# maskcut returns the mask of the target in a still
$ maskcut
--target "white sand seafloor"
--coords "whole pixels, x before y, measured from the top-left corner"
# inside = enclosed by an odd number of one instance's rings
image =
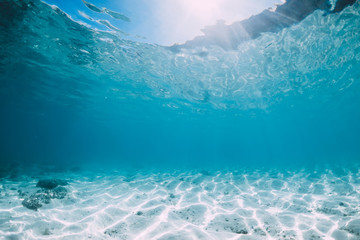
[[[220,239],[304,239],[309,240],[322,239],[351,240],[360,239],[360,172],[351,171],[338,175],[329,170],[322,173],[302,171],[293,172],[259,171],[190,172],[180,171],[166,173],[140,171],[132,173],[116,172],[95,175],[89,172],[68,172],[0,179],[0,239],[122,239],[157,239],[161,240]],[[39,190],[36,186],[39,178],[51,178],[68,180],[69,185],[65,186],[69,193],[62,199],[52,199],[49,204],[45,204],[36,211],[26,208],[22,204],[23,199]]]

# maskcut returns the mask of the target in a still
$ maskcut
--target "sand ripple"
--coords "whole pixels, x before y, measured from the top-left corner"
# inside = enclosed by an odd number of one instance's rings
[[[16,180],[3,179],[0,183],[0,239],[159,239],[163,240],[210,239],[320,239],[352,240],[360,239],[360,173],[349,172],[340,176],[328,171],[321,174],[310,174],[304,171],[296,172],[257,171],[229,172],[178,172],[169,173],[138,172],[114,173],[95,176],[89,173],[58,173],[58,177],[68,180],[68,195],[63,199],[55,199],[36,211],[24,208],[21,203],[26,196],[36,192],[36,179],[31,178]]]

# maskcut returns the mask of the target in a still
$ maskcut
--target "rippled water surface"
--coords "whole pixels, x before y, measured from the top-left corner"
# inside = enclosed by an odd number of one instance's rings
[[[58,7],[36,0],[0,0],[0,239],[220,239],[317,239],[354,240],[360,237],[359,195],[360,123],[360,2],[335,13],[317,10],[299,22],[275,32],[263,32],[259,37],[241,42],[236,49],[226,50],[217,45],[174,48],[149,42],[112,22],[117,21],[126,24],[132,21],[126,11],[118,12],[84,1],[74,2],[74,7],[80,6],[78,15],[103,28],[98,29],[66,13]]]
[[[243,42],[236,50],[226,51],[219,47],[201,47],[174,52],[159,45],[142,43],[127,39],[117,31],[110,32],[95,30],[72,20],[58,8],[39,1],[17,1],[7,6],[1,17],[1,85],[0,92],[2,117],[0,126],[2,159],[13,161],[45,161],[62,162],[107,160],[123,164],[168,164],[173,167],[185,164],[213,164],[218,167],[225,163],[240,165],[255,163],[284,166],[293,163],[356,161],[359,156],[359,72],[360,50],[359,32],[360,20],[358,3],[335,14],[325,14],[321,11],[316,11],[301,22],[276,33],[265,33],[259,38]]]

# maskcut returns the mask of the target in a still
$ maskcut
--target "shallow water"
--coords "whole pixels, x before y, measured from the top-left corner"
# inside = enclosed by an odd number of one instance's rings
[[[176,54],[159,45],[139,43],[123,39],[116,33],[96,31],[72,21],[59,9],[37,1],[28,5],[18,2],[23,7],[12,6],[2,18],[1,45],[1,125],[1,152],[4,160],[26,162],[58,162],[62,163],[106,161],[110,163],[153,165],[167,164],[173,167],[186,164],[212,165],[218,167],[247,164],[286,166],[295,162],[305,165],[314,162],[356,162],[359,156],[359,82],[359,51],[358,28],[360,19],[358,3],[337,14],[324,15],[322,11],[317,11],[298,24],[277,33],[266,33],[260,38],[244,42],[237,51],[226,51],[216,47],[208,49],[188,49]]]
[[[0,174],[1,183],[0,235],[10,239],[140,239],[230,239],[359,239],[358,208],[359,194],[360,118],[359,81],[360,75],[359,2],[335,14],[326,14],[322,11],[315,11],[302,21],[276,33],[264,33],[258,38],[241,43],[237,49],[228,51],[216,46],[187,49],[174,52],[163,46],[131,40],[121,31],[99,31],[74,21],[58,8],[39,1],[1,1],[0,18]],[[25,208],[22,201],[40,189],[35,187],[38,179],[57,178],[69,180],[65,199],[53,199],[36,211]],[[53,194],[41,192],[45,197]]]
[[[45,173],[39,170],[39,166],[25,172],[32,172],[33,176],[29,177],[24,174],[17,178],[1,181],[1,215],[0,234],[8,239],[224,239],[359,239],[359,204],[360,174],[357,167],[346,171],[338,168],[335,172],[330,170],[286,172],[275,169],[264,171],[255,170],[209,171],[167,171],[130,169],[118,171],[63,171],[48,167]],[[69,192],[64,199],[54,199],[35,211],[24,208],[19,202],[39,190],[35,186],[38,178],[48,177],[50,172],[53,178],[64,178],[70,184],[66,186]]]

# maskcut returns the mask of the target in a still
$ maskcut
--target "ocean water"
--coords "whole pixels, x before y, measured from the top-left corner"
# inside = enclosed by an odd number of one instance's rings
[[[360,137],[360,6],[358,2],[338,13],[328,14],[317,10],[298,23],[274,33],[265,33],[255,39],[245,41],[233,50],[225,50],[218,46],[189,48],[176,52],[164,46],[131,39],[115,27],[110,31],[97,30],[74,20],[59,8],[36,0],[0,1],[0,239],[276,239],[360,239]],[[36,187],[38,179],[64,179],[68,184],[49,189]],[[39,204],[31,209],[26,201]]]

